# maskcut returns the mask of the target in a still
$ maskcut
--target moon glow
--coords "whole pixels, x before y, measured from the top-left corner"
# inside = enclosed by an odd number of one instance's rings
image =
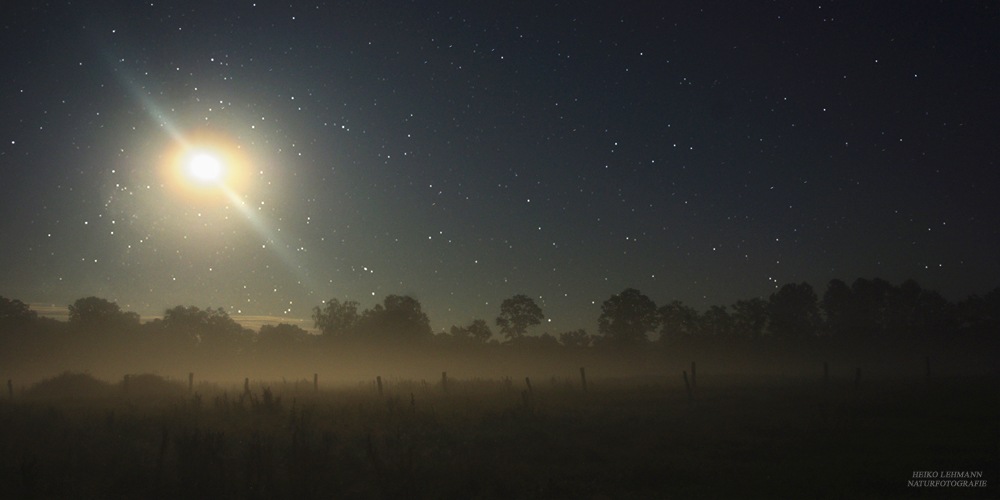
[[[197,180],[208,183],[212,183],[220,180],[223,170],[223,166],[218,158],[210,153],[202,152],[198,152],[192,156],[188,163],[188,173]]]
[[[165,186],[169,186],[174,193],[182,198],[200,204],[204,203],[229,202],[231,193],[239,194],[247,188],[250,177],[251,163],[243,148],[224,134],[199,131],[184,135],[168,149],[159,170]]]

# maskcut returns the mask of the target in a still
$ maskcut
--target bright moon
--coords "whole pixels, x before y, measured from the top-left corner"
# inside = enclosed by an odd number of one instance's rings
[[[205,182],[211,182],[220,180],[222,172],[222,166],[219,159],[207,153],[198,153],[191,158],[188,165],[188,172],[196,179]]]
[[[172,144],[162,157],[158,170],[166,186],[185,199],[199,203],[227,203],[232,201],[230,195],[234,193],[241,194],[251,180],[252,163],[241,144],[234,141],[226,135],[218,132],[201,130],[187,133],[180,139]]]

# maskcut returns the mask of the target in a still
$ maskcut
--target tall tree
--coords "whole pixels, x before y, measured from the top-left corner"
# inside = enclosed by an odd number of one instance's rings
[[[582,350],[590,346],[592,339],[587,333],[585,329],[580,329],[559,333],[558,336],[559,342],[568,349],[577,350]]]
[[[888,332],[889,326],[890,303],[894,294],[893,286],[887,281],[877,278],[870,280],[859,278],[851,285],[857,302],[857,319],[856,326],[858,333],[858,337],[867,339],[884,338]]]
[[[163,324],[169,333],[175,336],[190,338],[201,349],[207,351],[226,351],[236,349],[239,343],[248,332],[225,312],[221,307],[216,309],[208,308],[202,310],[194,306],[176,306],[164,312]]]
[[[659,308],[658,313],[661,327],[660,334],[660,341],[664,342],[678,340],[693,337],[699,333],[699,314],[697,310],[685,305],[680,300],[675,300]]]
[[[71,326],[90,332],[119,330],[137,327],[140,323],[140,316],[133,312],[123,312],[117,304],[102,298],[92,296],[78,299],[72,304],[68,306],[69,312],[69,322]]]
[[[360,319],[358,312],[359,303],[352,301],[341,302],[335,298],[327,301],[324,308],[314,307],[312,316],[315,327],[321,331],[322,335],[328,338],[334,338],[343,337],[353,332],[357,326]]]
[[[740,300],[733,304],[733,312],[731,316],[733,321],[734,334],[739,337],[753,340],[760,339],[763,335],[767,321],[767,301],[757,297],[746,300]]]
[[[544,317],[542,310],[531,298],[522,294],[506,299],[502,302],[500,315],[496,319],[496,324],[500,329],[501,334],[509,340],[517,339],[524,336],[528,327],[539,324]]]
[[[602,313],[598,320],[598,333],[606,340],[618,346],[636,347],[649,341],[647,334],[655,330],[659,322],[656,305],[653,301],[636,289],[629,288],[618,294],[613,295],[602,304]]]
[[[14,324],[26,323],[37,319],[37,313],[31,310],[29,305],[17,299],[10,299],[0,296],[0,325],[6,326]]]
[[[0,296],[0,366],[12,367],[15,361],[24,362],[28,357],[29,347],[38,342],[44,345],[45,337],[38,335],[40,322],[36,312],[31,310],[28,304],[16,299],[10,299]]]
[[[734,336],[734,321],[727,311],[725,306],[712,305],[701,317],[701,325],[700,330],[703,335],[719,338],[727,338]]]
[[[860,307],[856,294],[846,283],[838,279],[833,279],[828,283],[827,288],[823,295],[821,306],[826,318],[825,324],[828,333],[839,338],[850,339],[854,337],[859,329],[859,324],[861,320]]]
[[[977,294],[968,297],[957,305],[957,313],[961,328],[966,332],[978,336],[989,335],[995,338],[1000,332],[1000,286],[981,296]]]
[[[817,334],[820,323],[818,300],[813,288],[807,283],[798,284],[790,283],[783,286],[778,292],[771,295],[768,308],[769,329],[775,337],[783,340],[804,339],[809,338]]]
[[[420,302],[409,296],[388,295],[384,300],[382,305],[377,305],[373,308],[364,312],[359,320],[358,329],[365,338],[371,340],[405,341],[409,342],[429,340],[433,335],[428,317],[422,310]]]
[[[310,340],[311,336],[307,331],[296,325],[285,323],[281,323],[277,325],[262,325],[257,336],[257,342],[262,345],[271,346],[290,346],[300,344]]]
[[[470,325],[463,327],[452,326],[450,333],[454,339],[463,342],[471,342],[484,344],[488,342],[492,336],[492,332],[484,319],[476,319]]]

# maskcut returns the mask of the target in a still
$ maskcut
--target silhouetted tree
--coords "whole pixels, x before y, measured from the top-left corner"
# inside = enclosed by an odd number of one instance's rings
[[[524,336],[528,327],[540,324],[544,316],[542,311],[529,296],[521,294],[504,300],[501,305],[500,314],[496,319],[496,324],[500,329],[501,334],[509,340],[513,340]]]
[[[734,320],[727,312],[725,306],[720,306],[712,305],[701,317],[701,325],[700,330],[702,335],[718,338],[728,338],[734,336]]]
[[[377,305],[371,309],[364,311],[358,323],[358,329],[363,337],[368,340],[384,340],[413,342],[430,340],[433,335],[428,317],[422,310],[421,304],[414,298],[407,296],[388,295],[384,300],[382,305]]]
[[[0,325],[7,326],[23,324],[30,322],[37,319],[37,313],[31,310],[29,305],[17,299],[10,299],[0,296]]]
[[[976,335],[982,335],[986,334],[994,336],[1000,335],[1000,286],[982,296],[972,295],[958,304],[957,310],[961,327],[968,333]]]
[[[276,325],[263,325],[257,334],[253,346],[255,357],[258,361],[271,363],[285,361],[289,359],[301,359],[301,355],[305,353],[305,349],[309,348],[315,337],[297,325],[282,323]]]
[[[851,288],[854,293],[858,308],[856,312],[857,316],[855,321],[858,332],[857,336],[863,339],[886,339],[889,327],[889,314],[891,297],[894,293],[892,285],[887,281],[877,278],[870,280],[859,278],[853,283]]]
[[[0,296],[0,364],[9,368],[14,360],[24,362],[33,348],[44,343],[43,339],[38,337],[39,323],[37,313],[31,310],[28,304],[16,299],[10,299]]]
[[[859,278],[849,289],[841,280],[831,280],[823,297],[822,307],[826,317],[826,327],[829,332],[852,343],[877,341],[882,343],[891,342],[905,342],[947,336],[958,330],[961,321],[956,306],[945,299],[936,291],[923,289],[914,280],[908,280],[897,287],[881,279],[868,280]]]
[[[581,350],[585,349],[591,345],[592,338],[587,333],[585,329],[578,329],[558,334],[559,342],[565,347],[572,350]]]
[[[623,347],[635,347],[645,344],[649,340],[647,334],[655,329],[659,323],[656,304],[636,289],[629,288],[618,294],[612,296],[601,304],[602,313],[598,320],[598,332],[601,337],[615,345]]]
[[[117,304],[102,298],[92,296],[79,299],[69,306],[69,324],[73,327],[87,332],[112,331],[118,331],[135,328],[140,324],[140,316],[133,312],[123,312]]]
[[[917,300],[916,309],[916,324],[913,325],[916,333],[931,337],[946,337],[959,330],[961,322],[957,306],[943,298],[936,290],[922,290]]]
[[[294,345],[308,341],[312,337],[307,331],[296,325],[284,323],[276,325],[262,325],[257,336],[257,341],[265,345],[286,346]]]
[[[203,310],[193,306],[188,307],[178,306],[165,311],[163,321],[164,328],[173,336],[191,339],[197,350],[210,356],[219,355],[231,355],[239,351],[241,342],[246,340],[251,332],[245,329],[231,318],[221,307],[216,309],[207,308]]]
[[[755,297],[750,299],[737,301],[733,306],[733,312],[731,316],[733,323],[734,334],[738,337],[753,340],[760,339],[763,335],[767,321],[767,307],[768,303],[759,297]]]
[[[825,315],[825,325],[827,333],[839,338],[848,340],[856,338],[860,331],[861,311],[860,305],[857,297],[853,290],[844,282],[838,279],[833,279],[828,284],[822,298],[821,307]]]
[[[820,324],[818,300],[813,288],[807,283],[798,284],[790,283],[783,286],[778,292],[771,295],[768,307],[769,330],[775,338],[783,340],[806,339],[816,335]]]
[[[453,339],[462,342],[469,342],[485,344],[489,341],[492,336],[492,332],[485,320],[479,319],[475,319],[470,325],[463,327],[452,326],[450,332]]]
[[[523,335],[509,340],[502,345],[506,348],[517,350],[521,352],[527,353],[550,354],[559,351],[562,347],[554,336],[546,332],[539,335]]]
[[[699,332],[699,313],[694,309],[685,305],[680,300],[675,300],[659,308],[658,313],[661,327],[660,334],[660,340],[664,342],[686,339],[696,336]]]
[[[358,303],[354,301],[346,301],[342,303],[337,299],[330,299],[321,310],[320,306],[313,307],[313,317],[315,328],[320,330],[322,335],[329,338],[336,338],[343,337],[353,332],[359,322]]]

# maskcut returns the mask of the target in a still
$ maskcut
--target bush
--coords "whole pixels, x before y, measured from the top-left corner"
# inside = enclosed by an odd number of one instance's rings
[[[163,396],[183,396],[186,392],[186,385],[178,381],[170,380],[158,375],[152,374],[140,374],[138,375],[128,375],[127,391],[129,395],[134,395]],[[123,380],[120,384],[124,386],[125,382]]]
[[[112,391],[111,385],[107,382],[97,379],[88,373],[74,373],[67,371],[59,375],[42,381],[31,386],[25,394],[30,397],[54,398],[77,397],[100,397],[110,395]]]

